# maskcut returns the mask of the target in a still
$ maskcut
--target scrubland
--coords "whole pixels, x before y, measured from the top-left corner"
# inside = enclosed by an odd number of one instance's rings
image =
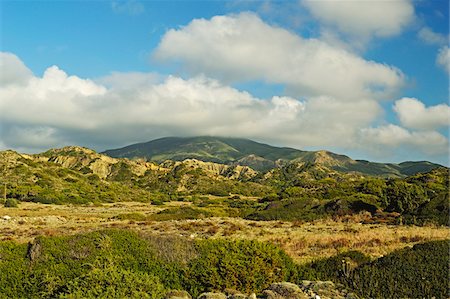
[[[22,243],[28,242],[40,235],[49,236],[56,236],[86,232],[108,228],[124,228],[159,235],[180,235],[195,239],[224,238],[266,241],[281,246],[296,262],[305,263],[321,258],[328,257],[350,250],[357,250],[374,258],[385,255],[395,250],[421,242],[448,239],[450,236],[448,227],[432,225],[425,226],[378,224],[364,224],[366,214],[323,219],[310,222],[294,221],[255,221],[229,217],[206,217],[202,215],[195,215],[195,219],[181,219],[188,208],[194,205],[189,202],[169,202],[157,206],[146,203],[130,202],[111,203],[96,205],[58,205],[23,202],[16,208],[0,207],[0,240],[12,240]],[[156,220],[163,210],[178,210],[182,213],[174,214],[162,221]],[[203,208],[204,214],[208,216],[208,208]]]

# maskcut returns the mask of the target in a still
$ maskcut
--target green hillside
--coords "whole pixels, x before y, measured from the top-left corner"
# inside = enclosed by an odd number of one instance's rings
[[[24,155],[11,151],[0,152],[0,181],[7,184],[7,197],[21,201],[29,201],[45,203],[65,203],[80,204],[125,201],[136,201],[158,203],[175,200],[191,201],[199,208],[214,206],[218,209],[207,215],[238,216],[256,220],[306,220],[363,213],[369,213],[374,221],[423,224],[429,222],[448,225],[448,201],[449,169],[444,167],[436,168],[426,173],[418,173],[405,178],[363,175],[359,172],[341,171],[351,158],[326,152],[307,153],[304,158],[309,160],[305,162],[298,159],[263,172],[256,171],[250,167],[233,164],[229,165],[190,159],[182,161],[167,161],[159,163],[108,157],[86,148],[72,146],[48,151],[38,155]],[[197,199],[211,196],[223,198],[214,202]],[[164,218],[170,218],[186,211],[177,211]],[[250,201],[239,197],[253,197]],[[409,170],[412,163],[407,163]]]
[[[405,177],[420,172],[427,172],[441,165],[424,161],[418,162],[406,162],[398,164],[386,163],[377,163],[360,160],[354,160],[346,156],[326,151],[304,151],[292,148],[271,146],[246,139],[202,136],[203,137],[169,137],[158,139],[144,143],[133,144],[122,148],[108,150],[103,153],[114,158],[143,158],[149,161],[162,162],[166,160],[182,161],[186,159],[195,159],[208,162],[214,162],[224,164],[234,164],[248,166],[259,171],[267,171],[273,168],[291,163],[307,163],[346,173],[356,172],[365,175],[389,177]]]
[[[158,139],[144,143],[133,144],[119,149],[107,150],[103,154],[118,158],[145,158],[151,161],[160,162],[167,160],[181,161],[187,159],[197,159],[202,161],[222,163],[229,163],[241,160],[241,165],[254,166],[253,159],[247,156],[256,156],[261,160],[265,161],[265,169],[275,167],[275,161],[280,159],[288,161],[302,156],[305,152],[289,148],[279,148],[245,139],[234,138],[212,137],[202,136],[204,137],[170,137]],[[257,161],[256,165],[261,164]]]

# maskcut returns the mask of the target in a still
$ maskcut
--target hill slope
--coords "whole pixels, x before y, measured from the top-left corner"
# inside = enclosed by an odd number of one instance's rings
[[[196,159],[209,162],[225,163],[229,163],[241,160],[242,163],[253,164],[265,164],[266,168],[270,168],[275,166],[275,161],[280,159],[285,160],[291,160],[303,156],[306,152],[290,148],[280,148],[245,139],[202,136],[204,137],[169,137],[158,139],[144,143],[133,144],[119,149],[106,150],[104,154],[114,157],[121,158],[145,158],[152,161],[161,162],[167,160],[181,161],[187,159]]]
[[[361,163],[347,157],[325,152],[310,152],[302,158],[297,159],[265,172],[258,172],[249,167],[232,164],[222,164],[189,159],[182,161],[168,161],[158,164],[144,161],[109,157],[81,147],[66,147],[61,149],[53,149],[41,154],[33,155],[22,155],[12,151],[0,152],[0,182],[5,182],[7,186],[7,197],[23,201],[30,201],[46,203],[93,203],[123,201],[157,202],[175,200],[190,200],[202,207],[211,203],[195,200],[201,196],[216,196],[233,199],[226,202],[224,207],[220,207],[222,215],[238,212],[239,215],[261,220],[277,220],[314,219],[331,215],[347,215],[366,211],[375,217],[385,217],[384,212],[401,214],[410,223],[429,221],[446,224],[448,212],[448,168],[437,168],[427,173],[422,173],[404,178],[387,178],[362,176],[360,173],[339,171],[332,168],[342,168]],[[250,197],[258,197],[259,201],[234,201],[234,195]],[[412,164],[406,163],[409,170]]]
[[[144,143],[133,144],[122,148],[108,150],[103,153],[113,158],[142,158],[159,163],[166,160],[182,161],[186,159],[195,159],[207,162],[214,162],[224,164],[235,164],[250,167],[259,171],[265,171],[291,163],[302,163],[314,165],[321,168],[325,167],[332,170],[346,173],[355,172],[367,175],[390,177],[404,177],[421,172],[427,172],[441,165],[425,161],[417,162],[406,162],[398,164],[386,163],[377,163],[359,160],[354,160],[346,156],[326,151],[304,151],[292,148],[271,146],[246,139],[202,136],[204,137],[169,137],[158,139]]]

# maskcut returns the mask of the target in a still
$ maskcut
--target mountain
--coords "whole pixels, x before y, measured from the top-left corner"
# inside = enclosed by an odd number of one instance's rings
[[[206,162],[210,162],[248,166],[258,171],[265,171],[291,163],[314,165],[318,167],[345,173],[358,173],[366,175],[389,177],[404,177],[421,172],[427,172],[442,165],[424,161],[418,162],[406,162],[398,164],[388,163],[377,163],[361,160],[354,160],[344,155],[337,154],[327,151],[306,151],[285,147],[276,147],[246,139],[203,136],[201,137],[167,137],[154,140],[148,142],[135,144],[117,149],[106,150],[103,154],[116,158],[125,158],[132,159],[141,158],[159,163],[167,160],[182,161],[186,159],[194,159]]]
[[[312,152],[300,152],[302,156],[292,160],[276,161],[277,166],[263,172],[238,164],[239,160],[225,164],[189,159],[181,161],[166,160],[159,164],[141,159],[112,158],[83,147],[71,146],[58,149],[52,149],[40,154],[26,155],[10,151],[0,152],[0,182],[7,184],[6,196],[21,201],[81,204],[124,201],[159,202],[175,200],[189,201],[198,208],[212,205],[211,197],[220,197],[214,210],[215,215],[237,215],[258,220],[313,220],[321,217],[349,215],[365,211],[381,221],[397,221],[388,214],[394,212],[403,216],[408,223],[430,221],[447,225],[448,207],[448,191],[449,169],[444,167],[436,168],[426,173],[415,173],[425,167],[434,167],[431,163],[420,162],[416,163],[386,164],[352,160],[348,157],[324,151]],[[383,175],[393,174],[386,171],[408,171],[416,174],[403,178],[390,178],[362,175],[361,169],[374,172],[384,171]],[[247,155],[247,161],[264,162],[264,158],[254,155]],[[240,196],[254,198],[240,200]]]
[[[127,146],[123,148],[108,150],[103,153],[109,156],[119,158],[145,158],[152,161],[161,162],[167,160],[181,161],[187,159],[195,159],[207,162],[215,162],[225,164],[241,161],[239,164],[248,166],[259,165],[266,169],[274,167],[277,160],[291,160],[300,157],[306,153],[302,151],[290,148],[283,148],[271,146],[246,139],[203,136],[201,137],[167,137],[154,140],[144,143],[140,143]]]

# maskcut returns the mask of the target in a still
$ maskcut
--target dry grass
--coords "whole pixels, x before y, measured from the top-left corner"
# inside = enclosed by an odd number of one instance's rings
[[[381,224],[364,224],[358,223],[358,219],[341,219],[316,221],[311,223],[271,221],[263,222],[252,221],[235,218],[211,218],[198,220],[156,221],[118,220],[114,216],[129,213],[141,213],[146,216],[155,213],[165,208],[189,204],[184,202],[171,202],[161,206],[154,206],[144,203],[124,202],[91,206],[48,205],[32,203],[21,203],[19,208],[8,208],[0,207],[0,240],[14,240],[20,242],[27,242],[39,235],[45,235],[49,236],[67,234],[72,234],[111,227],[120,228],[127,228],[152,234],[165,235],[182,235],[194,238],[216,238],[253,239],[275,243],[279,245],[298,262],[303,263],[319,258],[331,256],[343,251],[352,250],[359,250],[373,257],[379,257],[400,248],[424,241],[450,238],[450,230],[445,227],[427,226],[423,227],[411,226],[400,226]],[[6,215],[10,216],[9,221],[2,218]]]

